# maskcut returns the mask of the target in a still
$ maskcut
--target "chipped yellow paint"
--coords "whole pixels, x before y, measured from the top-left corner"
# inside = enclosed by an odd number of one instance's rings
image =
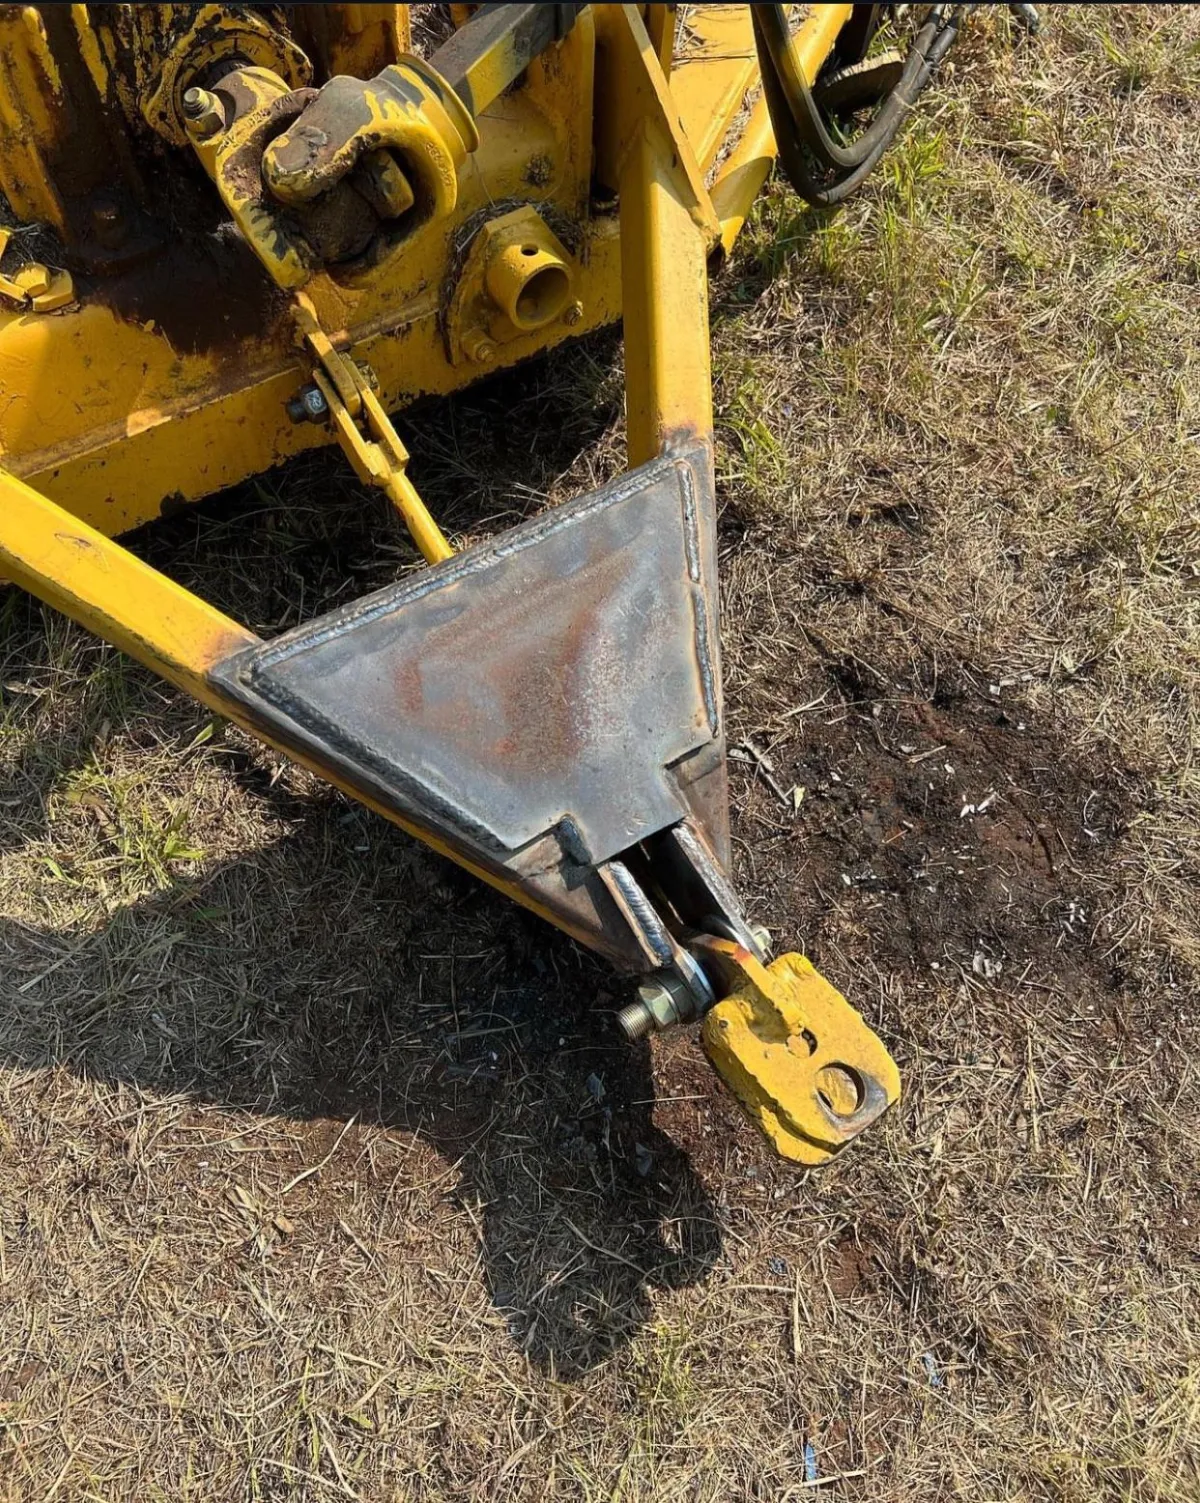
[[[719,216],[702,185],[711,148],[695,153],[687,143],[715,141],[706,78],[722,100],[730,94],[729,79],[747,65],[747,41],[731,56],[729,7],[699,5],[688,12],[688,62],[667,79],[639,16],[624,24],[618,67],[595,70],[601,54],[613,54],[612,6],[583,11],[567,39],[531,64],[520,87],[497,97],[480,123],[481,143],[460,172],[456,207],[445,224],[429,224],[372,275],[347,284],[318,273],[305,289],[341,351],[371,366],[384,410],[395,412],[414,400],[453,391],[531,355],[616,321],[641,248],[630,248],[623,267],[618,217],[588,204],[594,170],[630,109],[649,108],[680,154],[690,216],[703,222],[703,247],[680,235],[691,270],[668,272],[683,313],[696,326],[704,293],[696,281],[697,256],[717,242],[731,244],[763,162],[731,184],[718,179]],[[181,342],[169,319],[135,318],[136,297],[107,297],[102,284],[48,318],[0,302],[0,451],[8,468],[111,537],[151,519],[165,506],[195,500],[336,437],[328,426],[290,421],[286,405],[308,376],[289,322],[264,297],[262,325],[228,338],[226,313],[214,301],[212,346]],[[512,200],[545,206],[579,227],[572,314],[501,344],[487,366],[449,356],[440,320],[449,247],[490,205]],[[29,183],[34,159],[62,124],[46,74],[54,65],[39,16],[31,7],[0,7],[0,118],[0,185],[10,167]],[[24,217],[55,219],[52,184],[41,181]],[[628,40],[637,25],[656,70],[639,91],[628,72],[640,68],[641,49]],[[697,356],[686,379],[691,386],[708,376]],[[670,214],[660,186],[647,195]],[[135,268],[113,284],[134,284],[141,273]],[[624,148],[640,152],[627,127]],[[21,114],[29,95],[36,120]]]
[[[727,993],[705,1016],[701,1038],[710,1059],[746,1111],[782,1156],[810,1166],[823,1164],[900,1099],[900,1073],[884,1045],[842,995],[802,955],[788,952],[765,966],[744,949],[727,941],[710,942],[706,953],[726,985]]]

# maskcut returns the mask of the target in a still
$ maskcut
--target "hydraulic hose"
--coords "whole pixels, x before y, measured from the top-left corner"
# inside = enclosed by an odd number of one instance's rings
[[[852,143],[841,145],[830,136],[792,47],[785,8],[782,4],[752,5],[751,10],[764,90],[783,166],[795,190],[814,206],[827,207],[843,201],[864,181],[896,134],[935,70],[954,41],[964,16],[973,5],[935,5],[914,39],[899,78],[864,131]]]

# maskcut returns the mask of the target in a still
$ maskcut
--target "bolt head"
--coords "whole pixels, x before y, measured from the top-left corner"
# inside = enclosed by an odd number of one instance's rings
[[[583,304],[579,301],[574,301],[567,306],[562,315],[562,322],[568,326],[573,326],[579,323],[583,317]]]
[[[287,403],[287,410],[290,420],[296,423],[324,421],[328,415],[328,406],[325,398],[319,387],[314,384],[309,384],[298,392]]]

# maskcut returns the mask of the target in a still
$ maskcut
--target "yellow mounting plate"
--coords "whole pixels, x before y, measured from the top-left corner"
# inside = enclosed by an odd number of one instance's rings
[[[705,958],[720,976],[728,994],[705,1015],[701,1037],[710,1060],[751,1117],[782,1156],[811,1166],[824,1163],[900,1098],[900,1073],[884,1045],[847,1001],[800,953],[784,954],[765,967],[744,948],[730,941],[707,939],[702,944]]]

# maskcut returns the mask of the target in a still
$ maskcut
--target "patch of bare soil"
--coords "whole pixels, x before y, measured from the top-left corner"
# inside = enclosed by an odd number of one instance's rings
[[[815,893],[826,908],[852,890],[858,894],[863,938],[881,965],[933,969],[961,966],[990,981],[1019,965],[1074,981],[1081,971],[1106,990],[1117,979],[1114,963],[1097,956],[1089,914],[1088,881],[1105,869],[1130,818],[1132,779],[1110,765],[1080,768],[1056,735],[999,702],[965,695],[942,702],[862,699],[837,720],[822,722],[783,763],[787,786],[803,792],[797,824],[804,857],[780,860],[768,877],[773,906],[801,915]]]

